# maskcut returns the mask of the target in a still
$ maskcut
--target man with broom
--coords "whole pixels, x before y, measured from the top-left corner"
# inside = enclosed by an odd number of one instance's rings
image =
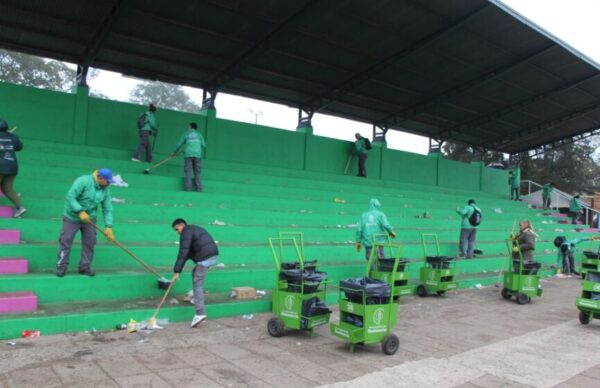
[[[108,187],[112,182],[112,171],[107,168],[102,168],[89,175],[81,176],[75,180],[66,197],[62,227],[59,238],[59,248],[56,275],[61,278],[66,274],[69,262],[69,257],[74,238],[77,232],[81,231],[82,250],[79,265],[79,273],[90,276],[95,276],[95,272],[91,268],[96,240],[96,232],[95,227],[98,206],[102,204],[104,221],[106,228],[103,233],[111,241],[116,240],[112,229],[113,219],[111,197]]]
[[[201,227],[194,225],[188,225],[184,219],[178,218],[172,222],[172,228],[180,235],[179,250],[178,256],[174,268],[174,274],[173,281],[178,280],[181,273],[187,260],[191,259],[195,264],[192,274],[193,287],[195,310],[195,315],[190,326],[193,328],[207,318],[204,300],[204,283],[206,275],[210,267],[218,261],[218,248],[215,242],[209,233]]]
[[[185,184],[185,191],[191,191],[192,187],[192,171],[194,175],[194,185],[197,192],[202,192],[202,184],[200,179],[201,169],[201,160],[204,148],[207,146],[201,133],[198,132],[196,123],[192,121],[189,125],[187,130],[181,136],[176,145],[175,151],[171,154],[171,158],[174,158],[177,154],[182,146],[184,147],[184,162]]]

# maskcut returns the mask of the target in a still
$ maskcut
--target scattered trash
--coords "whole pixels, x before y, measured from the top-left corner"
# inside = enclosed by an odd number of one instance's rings
[[[250,320],[254,318],[254,315],[252,314],[246,314],[242,315],[242,318],[246,320]]]
[[[119,198],[115,197],[112,197],[111,200],[112,203],[122,204],[126,202],[126,200],[124,199]]]
[[[21,336],[23,338],[39,338],[41,334],[40,331],[30,330],[23,330]]]
[[[259,296],[266,296],[267,292],[266,294],[266,291],[262,290],[256,290],[256,295]]]
[[[218,226],[225,226],[225,222],[221,221],[220,221],[217,219],[216,219],[210,224]]]
[[[123,188],[129,187],[129,184],[123,180],[123,179],[120,174],[118,174],[113,176],[113,181],[111,184],[111,186],[120,187],[125,187]]]
[[[354,223],[356,224],[349,224],[345,226],[348,228],[354,228],[358,227],[358,224]]]
[[[478,283],[479,284],[476,284],[475,283],[474,288],[478,289],[482,289],[483,288],[482,284]]]
[[[139,325],[137,321],[136,321],[132,318],[129,319],[131,320],[127,323],[126,328],[128,333],[132,333],[136,332],[139,328]]]
[[[335,203],[346,203],[346,200],[339,198],[336,197],[334,200]]]
[[[169,300],[169,304],[174,305],[180,304],[179,303],[179,302],[176,298],[172,298]]]
[[[115,326],[115,330],[125,330],[127,328],[127,324],[118,324]]]
[[[560,228],[556,228],[555,231],[556,232],[564,232],[564,230]]]
[[[141,339],[137,342],[142,343],[148,343],[149,341],[149,337],[147,337],[142,339]]]
[[[219,264],[215,264],[214,267],[217,268],[225,268],[225,264],[223,263],[217,263]]]
[[[246,265],[242,263],[241,266],[243,267],[247,266]]]
[[[18,344],[15,342],[7,342],[6,344],[10,346],[15,346]]]
[[[302,209],[298,212],[302,213],[306,213],[308,211],[304,209]]]
[[[335,226],[338,228],[342,228],[342,225],[338,224]]]
[[[494,212],[498,214],[502,214],[502,209],[500,208],[496,208],[495,207]]]
[[[548,249],[544,249],[543,253],[546,254],[550,254],[552,251]]]
[[[192,299],[194,294],[193,290],[191,290],[187,292],[183,298],[184,301],[188,301]]]
[[[179,245],[180,242],[178,241],[173,242],[177,245]]]
[[[256,297],[256,289],[252,287],[233,287],[230,293],[230,297],[233,299],[239,300],[248,299],[255,299]]]
[[[220,242],[217,240],[215,240],[215,244],[219,244]]]
[[[301,342],[297,342],[296,344],[297,346],[301,346],[303,344]]]

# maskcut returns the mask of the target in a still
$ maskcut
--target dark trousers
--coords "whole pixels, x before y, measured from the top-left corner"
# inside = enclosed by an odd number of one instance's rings
[[[476,237],[477,230],[476,228],[464,229],[466,228],[461,228],[459,243],[459,249],[461,256],[465,256],[472,259],[474,251],[474,245]]]
[[[366,164],[366,162],[368,155],[365,153],[358,155],[358,167],[359,173],[358,171],[358,176],[365,177],[367,177]]]
[[[18,209],[22,207],[18,194],[14,191],[13,187],[13,183],[17,175],[4,175],[0,174],[0,189],[4,194]]]
[[[562,263],[563,273],[566,274],[575,274],[577,273],[575,268],[574,259],[574,254],[570,252],[569,252],[564,253],[563,251]]]
[[[194,183],[196,191],[202,191],[202,186],[200,178],[201,170],[201,159],[193,157],[185,157],[184,160],[185,186],[185,191],[190,191],[192,187],[192,172],[194,176]]]
[[[551,197],[549,196],[547,197],[543,197],[543,207],[549,209],[551,204]]]
[[[139,130],[139,134],[140,142],[134,154],[134,158],[139,159],[141,155],[145,150],[146,156],[146,162],[152,162],[152,148],[150,140],[151,132],[146,130]]]
[[[577,224],[579,220],[580,213],[578,212],[570,212],[569,214],[571,218],[572,222],[572,224]]]
[[[385,256],[384,247],[382,246],[378,246],[376,254],[377,254],[377,258],[383,259]],[[372,251],[372,247],[365,247],[365,259],[368,261],[370,257]],[[372,263],[369,272],[370,274],[375,266],[376,260],[377,259],[374,259]]]
[[[85,270],[89,269],[93,260],[94,252],[94,248],[96,241],[96,229],[90,224],[76,222],[64,217],[62,227],[59,238],[59,248],[57,265],[57,269],[66,269],[69,264],[69,258],[74,238],[78,231],[81,231],[81,241],[82,245],[81,256],[79,264],[79,270]],[[96,219],[91,221],[95,223]]]
[[[511,188],[511,200],[519,200],[520,196],[520,188]]]

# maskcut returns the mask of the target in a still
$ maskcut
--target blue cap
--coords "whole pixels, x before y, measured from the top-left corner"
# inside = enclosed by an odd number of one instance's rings
[[[113,182],[113,178],[112,171],[109,169],[107,168],[103,168],[98,170],[98,177],[105,179],[109,184],[112,184]]]

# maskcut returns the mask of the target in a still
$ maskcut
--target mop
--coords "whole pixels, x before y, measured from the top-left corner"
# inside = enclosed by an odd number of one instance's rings
[[[115,240],[108,240],[124,251],[135,260],[147,271],[155,275],[159,278],[158,281],[158,288],[162,289],[166,289],[170,287],[170,281],[160,274],[155,270],[142,261],[140,258],[135,255],[121,244]],[[106,237],[106,233],[94,223],[90,222],[92,226]]]

